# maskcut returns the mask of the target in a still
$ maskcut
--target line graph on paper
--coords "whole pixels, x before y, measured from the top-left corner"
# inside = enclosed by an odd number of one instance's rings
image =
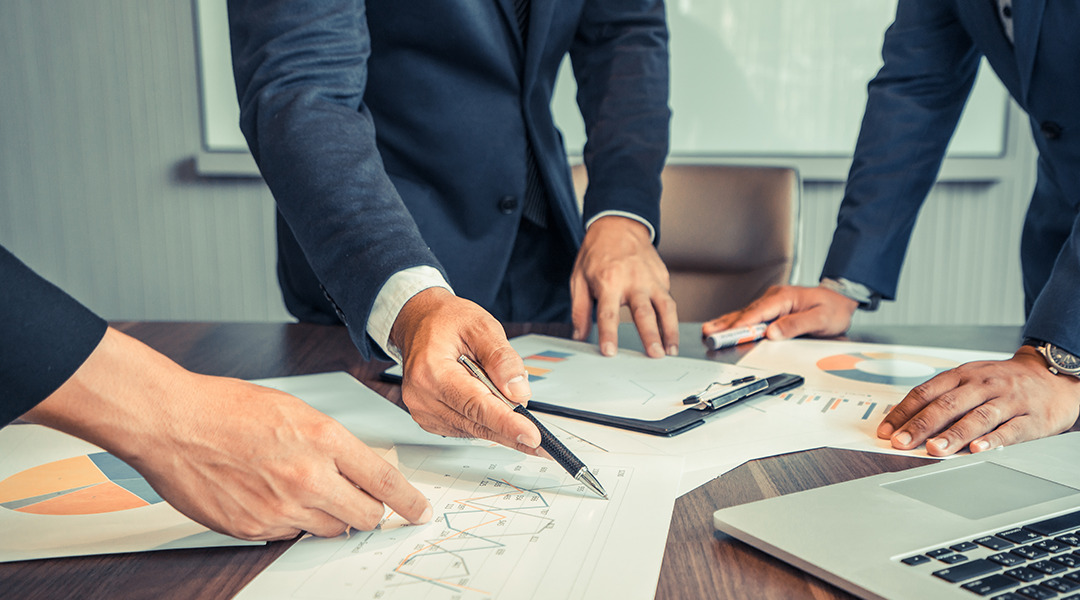
[[[632,476],[633,469],[601,466],[595,470],[608,489],[612,500],[606,501],[594,496],[552,462],[515,460],[511,463],[476,459],[450,451],[428,456],[412,467],[405,450],[399,453],[403,473],[432,503],[435,519],[427,526],[408,526],[398,515],[388,515],[377,530],[329,540],[306,540],[321,564],[309,564],[300,554],[282,568],[306,572],[305,582],[294,589],[290,598],[332,600],[379,599],[483,600],[498,597],[528,598],[539,587],[555,597],[570,596],[578,576],[588,577],[590,548],[604,544],[619,506],[622,491]],[[327,553],[332,543],[339,546]]]
[[[441,529],[436,537],[427,539],[396,566],[393,571],[406,577],[451,591],[468,591],[489,595],[489,591],[469,587],[468,583],[477,568],[490,560],[497,560],[506,554],[508,547],[520,541],[525,544],[537,542],[543,533],[555,528],[556,520],[550,516],[550,506],[544,494],[552,490],[522,488],[503,480],[488,478],[480,482],[480,487],[489,487],[492,493],[486,495],[458,500],[445,505],[443,514],[435,520]]]

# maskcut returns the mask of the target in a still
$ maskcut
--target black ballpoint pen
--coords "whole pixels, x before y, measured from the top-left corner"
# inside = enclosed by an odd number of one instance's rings
[[[540,447],[549,454],[570,474],[577,480],[601,497],[608,500],[608,495],[593,473],[579,459],[522,405],[510,402],[494,384],[480,366],[465,355],[461,355],[458,360],[465,367],[490,390],[492,394],[499,398],[516,412],[530,420],[539,430],[541,437]]]

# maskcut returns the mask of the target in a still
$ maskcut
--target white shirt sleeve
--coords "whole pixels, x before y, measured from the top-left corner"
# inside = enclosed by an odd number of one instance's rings
[[[390,342],[390,334],[392,327],[405,303],[421,291],[434,287],[441,287],[453,293],[452,289],[440,272],[432,266],[416,266],[397,272],[388,279],[377,295],[367,322],[366,331],[377,344],[391,357],[397,362],[401,362],[400,350]]]

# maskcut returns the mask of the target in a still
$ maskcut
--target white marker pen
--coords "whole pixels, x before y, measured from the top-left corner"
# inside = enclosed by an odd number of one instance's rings
[[[759,340],[764,337],[768,324],[764,323],[761,323],[751,326],[726,330],[714,333],[704,338],[704,342],[709,350],[715,350],[733,347],[739,344],[751,342]]]

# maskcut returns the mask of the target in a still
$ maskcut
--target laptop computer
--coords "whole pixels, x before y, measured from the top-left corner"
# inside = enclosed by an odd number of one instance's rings
[[[982,597],[1005,600],[1057,599],[1080,600],[1080,434],[1069,433],[953,459],[910,470],[884,474],[719,510],[714,513],[715,528],[861,597],[896,599],[958,598],[971,600]]]

